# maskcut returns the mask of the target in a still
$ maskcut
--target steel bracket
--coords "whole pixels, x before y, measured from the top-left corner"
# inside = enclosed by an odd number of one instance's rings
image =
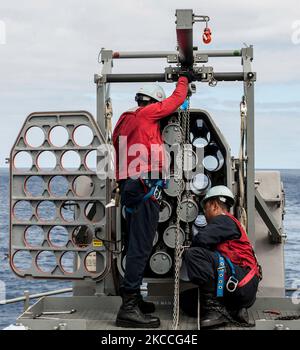
[[[284,237],[284,235],[281,228],[277,225],[273,215],[269,209],[265,201],[258,191],[259,190],[255,189],[255,207],[257,210],[262,219],[268,228],[269,230],[269,237],[271,242],[274,243],[282,243],[282,241]]]

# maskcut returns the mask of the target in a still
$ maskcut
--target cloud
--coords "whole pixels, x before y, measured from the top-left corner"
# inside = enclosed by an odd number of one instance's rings
[[[175,9],[183,7],[182,0],[165,1],[149,0],[108,1],[100,0],[42,0],[28,0],[22,6],[18,0],[13,0],[0,3],[0,19],[6,23],[7,45],[0,45],[0,77],[1,81],[0,110],[1,121],[9,121],[1,130],[0,166],[4,164],[4,157],[9,154],[9,150],[26,115],[35,110],[63,110],[86,109],[95,114],[95,85],[93,81],[93,75],[101,70],[97,57],[101,47],[117,50],[174,50],[176,45],[175,26]],[[258,74],[257,106],[260,116],[268,113],[275,115],[277,111],[297,111],[299,104],[299,97],[295,89],[300,87],[295,83],[300,79],[299,62],[300,45],[292,44],[292,23],[300,18],[298,0],[288,0],[284,2],[267,0],[263,1],[239,2],[231,0],[224,2],[207,2],[199,5],[199,1],[189,0],[184,3],[184,8],[194,8],[195,14],[210,14],[213,33],[213,44],[205,48],[201,42],[203,24],[195,23],[194,44],[200,48],[219,49],[241,48],[244,42],[255,45],[255,56],[254,67]],[[232,128],[221,118],[221,111],[226,112],[229,116],[235,113],[242,93],[241,85],[225,83],[214,89],[199,86],[197,98],[195,95],[195,106],[204,106],[215,111],[229,138],[236,139],[231,130],[235,124],[231,122]],[[115,61],[114,72],[162,72],[167,63],[163,60],[152,60],[142,61]],[[118,85],[113,87],[115,118],[124,110],[133,105],[133,98],[137,85]],[[229,59],[211,59],[217,71],[228,70],[240,71],[241,67],[239,58]],[[286,122],[295,119],[295,113],[285,113]],[[169,84],[166,89],[170,94],[174,86]],[[274,164],[278,163],[278,159],[274,159]]]

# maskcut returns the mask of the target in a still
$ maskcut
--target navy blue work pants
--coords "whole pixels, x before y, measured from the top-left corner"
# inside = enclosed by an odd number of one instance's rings
[[[124,293],[134,293],[139,291],[142,283],[145,268],[151,253],[153,246],[153,242],[158,225],[159,215],[159,204],[151,199],[143,200],[145,194],[145,190],[142,182],[138,179],[126,179],[120,184],[121,198],[121,204],[132,210],[132,214],[126,211],[127,231],[127,242],[126,265],[124,278],[121,287]]]

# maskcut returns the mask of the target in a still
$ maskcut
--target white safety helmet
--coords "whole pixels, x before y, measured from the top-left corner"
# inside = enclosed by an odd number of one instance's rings
[[[156,84],[148,84],[139,89],[139,90],[136,95],[135,99],[137,102],[140,101],[150,101],[150,99],[154,99],[154,100],[159,102],[163,101],[166,97],[164,90],[160,85]]]
[[[217,186],[215,186],[210,189],[206,194],[204,198],[201,202],[201,206],[203,207],[208,200],[213,198],[217,198],[221,201],[228,205],[230,207],[232,207],[233,206],[235,201],[234,196],[232,192],[228,187],[221,185]]]

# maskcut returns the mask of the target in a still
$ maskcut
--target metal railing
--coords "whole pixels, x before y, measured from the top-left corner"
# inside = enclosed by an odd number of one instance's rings
[[[26,303],[29,307],[29,301],[32,299],[36,299],[47,296],[50,296],[62,294],[69,293],[73,291],[73,288],[67,288],[63,289],[45,292],[30,295],[28,291],[24,291],[24,296],[14,298],[10,299],[0,300],[0,305],[4,305],[11,304],[19,302],[24,301],[24,305],[26,305]],[[299,290],[296,288],[286,288],[285,291],[288,292],[294,292]],[[25,310],[25,306],[24,306],[24,307]],[[26,309],[28,308],[27,306]]]
[[[4,305],[11,304],[24,301],[24,311],[26,311],[29,307],[29,301],[32,299],[36,299],[47,296],[51,296],[60,294],[69,293],[73,291],[73,288],[64,288],[66,289],[62,289],[53,291],[44,292],[35,294],[29,294],[29,291],[24,291],[24,296],[14,298],[0,301],[0,305]]]

